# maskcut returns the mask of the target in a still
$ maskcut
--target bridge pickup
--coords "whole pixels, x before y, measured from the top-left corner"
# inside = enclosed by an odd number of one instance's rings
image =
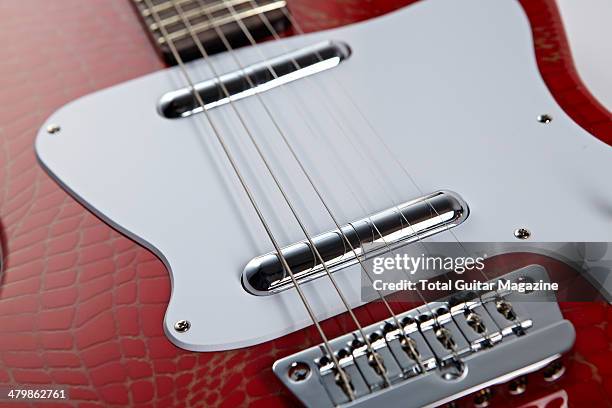
[[[467,218],[469,211],[467,205],[457,194],[447,191],[441,191],[407,202],[394,207],[353,222],[338,229],[311,238],[313,242],[330,272],[336,271],[359,262],[355,254],[363,259],[374,257],[383,253],[460,224]],[[250,260],[243,271],[242,282],[247,291],[256,295],[269,295],[289,288],[293,286],[290,278],[284,269],[275,251]],[[281,251],[292,271],[300,283],[314,279],[326,273],[323,266],[307,241],[303,241],[284,248]],[[384,243],[379,249],[364,252],[363,244]]]
[[[328,407],[349,405],[353,407],[393,406],[413,407],[437,406],[478,390],[543,368],[571,347],[576,336],[572,324],[563,319],[554,296],[547,293],[493,292],[474,294],[468,299],[464,294],[422,306],[398,315],[402,328],[396,327],[392,318],[364,328],[364,332],[370,339],[377,354],[382,355],[390,385],[384,387],[380,374],[373,370],[364,369],[362,357],[368,353],[355,331],[330,341],[331,346],[350,378],[355,399],[351,401],[336,377],[337,372],[323,346],[316,346],[276,361],[272,370],[306,407]],[[519,282],[527,276],[536,280],[550,281],[546,270],[537,264],[507,274],[504,279]],[[300,367],[300,375],[296,377],[294,367]]]
[[[238,100],[320,72],[335,67],[350,56],[350,48],[346,44],[338,42],[323,42],[296,50],[268,60],[247,66],[242,69],[224,74],[219,77],[194,84],[194,88],[201,98],[207,110]],[[161,115],[170,119],[186,117],[204,111],[194,96],[191,88],[186,87],[164,94],[161,98],[158,105],[158,110]],[[225,91],[229,94],[229,99]]]

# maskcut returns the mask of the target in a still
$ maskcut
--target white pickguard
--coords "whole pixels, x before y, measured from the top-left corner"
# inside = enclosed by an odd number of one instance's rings
[[[555,102],[537,70],[528,20],[515,0],[429,0],[366,23],[260,45],[259,49],[269,58],[323,40],[345,41],[352,49],[352,57],[336,68],[262,94],[342,225],[421,195],[386,152],[337,83],[341,83],[426,194],[443,188],[458,192],[470,205],[470,217],[453,231],[460,241],[512,241],[515,228],[528,226],[534,241],[612,241],[612,149],[574,124]],[[311,324],[294,289],[264,298],[250,295],[240,286],[240,274],[248,261],[273,249],[202,114],[176,120],[162,119],[155,107],[162,93],[186,86],[178,68],[161,71],[77,100],[51,115],[35,142],[38,157],[50,174],[104,220],[155,252],[166,263],[172,278],[172,294],[164,324],[169,338],[180,347],[201,351],[228,349],[257,344]],[[312,235],[335,228],[332,222],[279,137],[256,97],[247,98],[236,103]],[[208,111],[233,152],[277,238],[284,247],[304,238],[229,105]],[[319,320],[344,311],[327,278],[304,284],[304,290]],[[352,306],[360,305],[360,271],[355,265],[334,274]],[[189,64],[189,73],[195,81],[212,78],[204,60]],[[221,73],[238,69],[231,57],[225,54],[209,59]],[[262,60],[254,48],[239,49],[238,56],[244,65]],[[181,318],[193,323],[188,333],[175,333],[172,325]],[[44,130],[49,122],[61,125],[61,131],[50,135]],[[555,120],[545,126],[535,119],[545,112]],[[455,241],[449,233],[442,233],[435,240]]]

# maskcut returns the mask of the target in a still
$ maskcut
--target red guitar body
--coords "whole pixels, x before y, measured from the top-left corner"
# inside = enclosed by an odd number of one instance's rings
[[[49,113],[79,96],[163,68],[163,63],[152,47],[128,0],[83,1],[79,0],[48,1],[0,2],[0,35],[3,45],[3,58],[0,64],[0,215],[5,271],[0,277],[0,387],[66,387],[70,400],[49,402],[45,406],[105,407],[114,406],[170,407],[175,406],[251,406],[258,407],[293,406],[299,404],[272,374],[273,361],[319,342],[312,327],[258,346],[225,352],[191,353],[172,346],[162,331],[162,320],[170,294],[170,279],[162,263],[154,255],[108,227],[71,198],[37,166],[33,145],[35,133]],[[561,305],[565,317],[573,323],[578,334],[574,348],[565,358],[566,373],[557,381],[548,383],[535,373],[529,378],[526,392],[514,397],[502,385],[492,390],[491,406],[562,406],[568,400],[570,406],[611,407],[612,401],[612,308],[606,303],[565,303]],[[607,143],[612,145],[612,122],[609,113],[594,100],[578,79],[571,60],[560,19],[553,0],[526,0],[521,1],[532,25],[538,61],[543,78],[561,106],[579,125]],[[370,18],[410,4],[413,0],[290,0],[289,7],[307,32]],[[322,323],[330,338],[353,329],[344,315]],[[358,318],[367,324],[386,317],[375,305],[357,309]],[[474,395],[458,401],[457,406],[473,406]],[[534,260],[554,268],[556,263],[544,258]],[[528,265],[535,257],[523,257],[521,262]]]

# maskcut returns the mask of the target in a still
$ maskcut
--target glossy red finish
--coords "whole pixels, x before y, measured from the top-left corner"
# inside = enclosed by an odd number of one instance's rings
[[[256,347],[219,353],[189,353],[170,344],[163,334],[161,322],[170,293],[168,273],[155,256],[106,226],[61,190],[37,165],[32,146],[36,131],[53,110],[81,95],[163,68],[127,0],[0,1],[0,34],[3,56],[0,62],[0,214],[7,269],[1,278],[0,295],[0,385],[67,386],[72,400],[65,403],[49,403],[44,406],[104,407],[129,405],[146,407],[250,405],[256,407],[288,406],[297,404],[270,372],[273,360],[319,341],[312,327]],[[610,406],[612,391],[612,310],[607,304],[563,304],[564,314],[577,326],[578,338],[575,348],[567,357],[568,373],[557,384],[530,383],[528,391],[523,397],[507,397],[501,390],[494,406],[517,406],[560,391],[567,391],[571,406]],[[544,79],[560,104],[579,124],[604,141],[612,143],[612,118],[586,91],[575,73],[553,0],[526,0],[522,2],[533,26],[537,56]],[[409,0],[294,0],[289,3],[306,30],[322,29],[372,17],[413,2]],[[323,323],[330,336],[352,329],[345,315]],[[356,311],[364,322],[386,317],[376,304]]]

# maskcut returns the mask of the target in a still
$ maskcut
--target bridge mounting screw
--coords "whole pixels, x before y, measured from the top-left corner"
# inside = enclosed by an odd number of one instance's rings
[[[293,362],[290,366],[288,372],[288,376],[291,380],[295,382],[299,382],[303,381],[307,379],[311,371],[309,365],[303,362]]]
[[[191,325],[191,323],[189,321],[185,320],[179,320],[174,324],[174,328],[176,332],[182,333],[186,332],[190,329]]]
[[[551,115],[547,114],[542,114],[537,117],[538,122],[545,124],[549,124],[552,120],[553,119]]]
[[[514,231],[514,236],[519,239],[523,240],[527,239],[531,236],[531,232],[528,229],[524,228],[519,228]]]
[[[492,398],[492,391],[488,387],[477,392],[474,401],[474,406],[477,408],[481,408],[488,407]]]
[[[523,394],[526,390],[527,386],[527,381],[526,377],[522,376],[514,379],[508,384],[509,393],[512,395],[519,395]]]
[[[61,129],[62,128],[58,125],[56,124],[49,124],[46,129],[48,134],[54,134],[60,131]]]
[[[552,382],[557,380],[562,377],[566,370],[561,360],[556,360],[551,363],[543,370],[543,374],[544,380],[548,382]]]

